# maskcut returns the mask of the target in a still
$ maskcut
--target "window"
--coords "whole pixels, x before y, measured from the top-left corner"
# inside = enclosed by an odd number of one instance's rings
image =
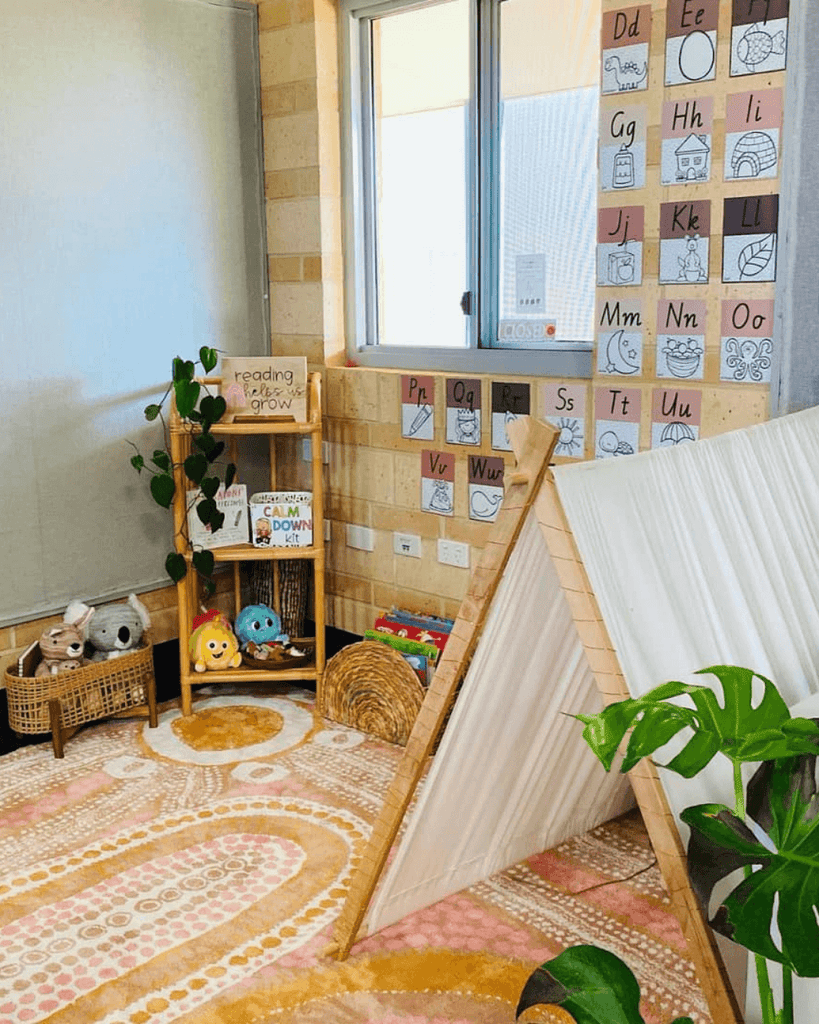
[[[594,313],[600,0],[444,0],[440,2],[342,0],[344,62],[347,328],[357,359],[364,364],[590,376]]]

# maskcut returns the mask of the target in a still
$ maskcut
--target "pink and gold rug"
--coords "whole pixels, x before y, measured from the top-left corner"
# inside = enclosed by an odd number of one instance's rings
[[[201,692],[192,717],[183,720],[175,707],[165,710],[155,731],[136,720],[96,724],[68,741],[65,760],[54,760],[49,743],[20,749],[0,761],[0,1024],[170,1024],[510,1024],[522,985],[534,967],[570,944],[593,942],[607,947],[628,962],[644,989],[643,1013],[648,1024],[661,1024],[686,1013],[698,1024],[710,1021],[638,815],[626,816],[491,878],[358,943],[346,963],[323,958],[350,876],[399,755],[398,748],[317,718],[309,694],[296,690],[227,694],[223,689]]]

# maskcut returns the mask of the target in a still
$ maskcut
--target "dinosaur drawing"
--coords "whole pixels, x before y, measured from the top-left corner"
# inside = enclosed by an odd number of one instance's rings
[[[606,72],[613,73],[619,92],[634,90],[638,89],[646,78],[647,74],[647,61],[643,62],[642,68],[634,61],[621,62],[619,56],[611,55],[606,59],[604,67]]]

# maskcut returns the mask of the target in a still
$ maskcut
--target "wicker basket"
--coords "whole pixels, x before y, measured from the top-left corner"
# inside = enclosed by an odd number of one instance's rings
[[[14,664],[5,670],[9,724],[12,730],[20,734],[50,733],[52,729],[48,702],[59,699],[62,726],[67,729],[148,704],[150,688],[154,686],[153,651],[151,641],[147,639],[142,647],[119,657],[61,673],[39,677],[18,675],[18,666]],[[31,664],[30,672],[36,667],[36,661]]]
[[[375,641],[362,641],[344,648],[330,659],[325,669],[323,712],[328,719],[360,730],[390,742],[405,745],[425,696],[425,691],[419,679],[401,655],[390,647]]]

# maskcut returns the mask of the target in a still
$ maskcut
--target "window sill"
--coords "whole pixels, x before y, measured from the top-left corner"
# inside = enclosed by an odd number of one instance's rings
[[[592,349],[567,343],[565,348],[533,350],[509,349],[444,349],[436,348],[370,347],[355,352],[351,358],[358,365],[371,368],[402,369],[417,371],[514,375],[518,376],[590,379],[592,375]]]

